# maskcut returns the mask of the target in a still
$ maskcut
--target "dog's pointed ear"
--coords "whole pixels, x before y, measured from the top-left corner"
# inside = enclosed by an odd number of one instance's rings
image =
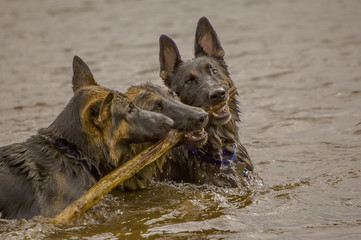
[[[73,61],[73,75],[72,79],[73,91],[74,93],[80,88],[84,86],[94,85],[98,85],[97,84],[89,68],[85,62],[79,57],[78,56],[74,56]]]
[[[206,17],[203,17],[199,19],[196,30],[195,37],[195,56],[207,56],[219,58],[223,58],[225,54],[215,31],[209,21]]]
[[[111,114],[111,109],[110,109],[112,101],[114,97],[114,94],[110,92],[105,98],[102,102],[100,106],[99,113],[99,114],[95,122],[97,125],[101,125],[102,123],[108,119]]]
[[[173,75],[174,71],[174,70],[182,61],[177,47],[174,41],[169,37],[165,35],[161,35],[159,39],[159,44],[160,50],[159,54],[160,68],[160,76],[163,80],[166,86],[170,86],[171,79]]]

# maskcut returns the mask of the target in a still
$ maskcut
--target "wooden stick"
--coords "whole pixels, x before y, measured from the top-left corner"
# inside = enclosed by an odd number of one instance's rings
[[[75,201],[49,221],[57,223],[65,223],[76,217],[81,215],[98,202],[99,202],[104,195],[108,193],[120,183],[133,176],[147,165],[155,161],[163,154],[172,147],[184,136],[184,132],[179,132],[176,130],[171,130],[165,138],[159,141],[136,156],[132,159],[105,176],[92,186],[82,197]]]
[[[209,113],[216,111],[217,111],[221,108],[225,106],[225,104],[229,105],[229,102],[233,100],[237,93],[237,88],[235,87],[233,87],[229,89],[229,97],[227,101],[225,102],[220,103],[214,106],[205,107],[201,107],[204,108],[202,109]]]

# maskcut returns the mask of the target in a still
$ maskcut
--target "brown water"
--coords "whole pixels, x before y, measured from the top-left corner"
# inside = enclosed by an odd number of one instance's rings
[[[148,190],[110,195],[81,218],[68,225],[54,225],[39,217],[29,220],[0,220],[0,239],[280,239],[361,239],[361,2],[356,0],[332,1],[323,0],[233,1],[147,1],[143,0],[115,1],[58,1],[42,0],[22,1],[0,0],[0,145],[23,141],[39,128],[50,124],[72,96],[71,85],[71,63],[73,55],[78,54],[88,63],[98,82],[105,86],[123,91],[131,84],[149,80],[160,83],[158,75],[158,37],[164,33],[170,35],[176,42],[184,59],[191,58],[196,23],[200,17],[207,16],[216,30],[223,46],[233,79],[239,89],[244,121],[240,129],[241,138],[256,166],[256,171],[264,181],[264,185],[241,190],[183,185],[158,184]]]

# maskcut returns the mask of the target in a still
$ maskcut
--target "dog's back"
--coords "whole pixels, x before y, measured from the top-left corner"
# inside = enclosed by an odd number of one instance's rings
[[[0,181],[2,185],[0,189],[0,207],[1,217],[6,218],[29,218],[35,215],[40,215],[52,216],[67,206],[69,202],[73,201],[80,197],[86,189],[90,188],[95,182],[94,177],[78,162],[64,154],[59,154],[59,151],[40,135],[34,135],[25,142],[8,145],[0,148]]]
[[[3,187],[0,188],[0,209],[1,217],[6,218],[27,218],[39,213],[39,206],[35,199],[35,195],[30,182],[28,180],[29,176],[20,173],[20,171],[24,171],[29,172],[29,166],[22,157],[28,150],[24,144],[13,144],[0,148],[0,181]],[[20,168],[14,168],[14,165],[20,166]],[[25,196],[31,196],[29,197],[23,197]]]

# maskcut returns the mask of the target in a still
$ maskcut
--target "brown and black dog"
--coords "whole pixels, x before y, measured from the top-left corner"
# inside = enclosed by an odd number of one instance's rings
[[[179,144],[185,144],[199,147],[205,144],[207,140],[207,133],[203,130],[208,121],[208,114],[200,108],[187,105],[182,103],[176,95],[170,90],[164,86],[160,86],[147,82],[140,84],[131,86],[125,94],[136,106],[142,109],[160,113],[170,118],[174,121],[173,128],[177,129],[181,131],[185,131],[185,135]],[[148,187],[151,183],[156,170],[161,170],[163,166],[166,154],[156,161],[156,164],[150,164],[137,173],[135,177],[127,181],[120,186],[126,189],[136,189]],[[138,153],[150,146],[150,143],[144,143],[142,144],[132,144],[132,148],[135,153]]]
[[[125,94],[136,106],[142,109],[154,112],[160,113],[170,118],[174,121],[173,128],[186,132],[185,137],[180,141],[197,146],[201,146],[205,144],[207,140],[207,133],[203,131],[208,122],[208,114],[201,108],[188,105],[182,103],[175,93],[163,86],[156,85],[150,82],[140,84],[131,86]]]
[[[89,68],[79,57],[75,56],[73,60],[73,69],[74,73],[72,81],[74,95],[66,107],[49,127],[40,129],[36,135],[32,136],[24,142],[11,144],[0,148],[0,213],[2,218],[30,218],[36,215],[53,216],[82,195],[100,178],[115,167],[125,162],[129,157],[131,143],[138,143],[162,138],[172,127],[174,123],[171,119],[161,114],[143,110],[135,106],[124,94],[108,89],[97,84]]]
[[[166,162],[160,175],[160,179],[203,184],[209,183],[221,186],[229,186],[234,187],[239,186],[239,179],[246,171],[253,172],[253,165],[245,147],[241,144],[238,134],[238,125],[240,121],[240,112],[238,106],[238,93],[228,71],[224,57],[225,53],[215,31],[207,18],[203,17],[198,22],[195,35],[195,58],[183,62],[176,45],[172,39],[164,35],[160,36],[160,75],[167,87],[177,94],[182,102],[189,105],[205,109],[209,114],[209,120],[205,129],[208,134],[208,141],[200,148],[189,146],[174,148],[170,150],[171,158]],[[245,171],[241,165],[245,166]]]

